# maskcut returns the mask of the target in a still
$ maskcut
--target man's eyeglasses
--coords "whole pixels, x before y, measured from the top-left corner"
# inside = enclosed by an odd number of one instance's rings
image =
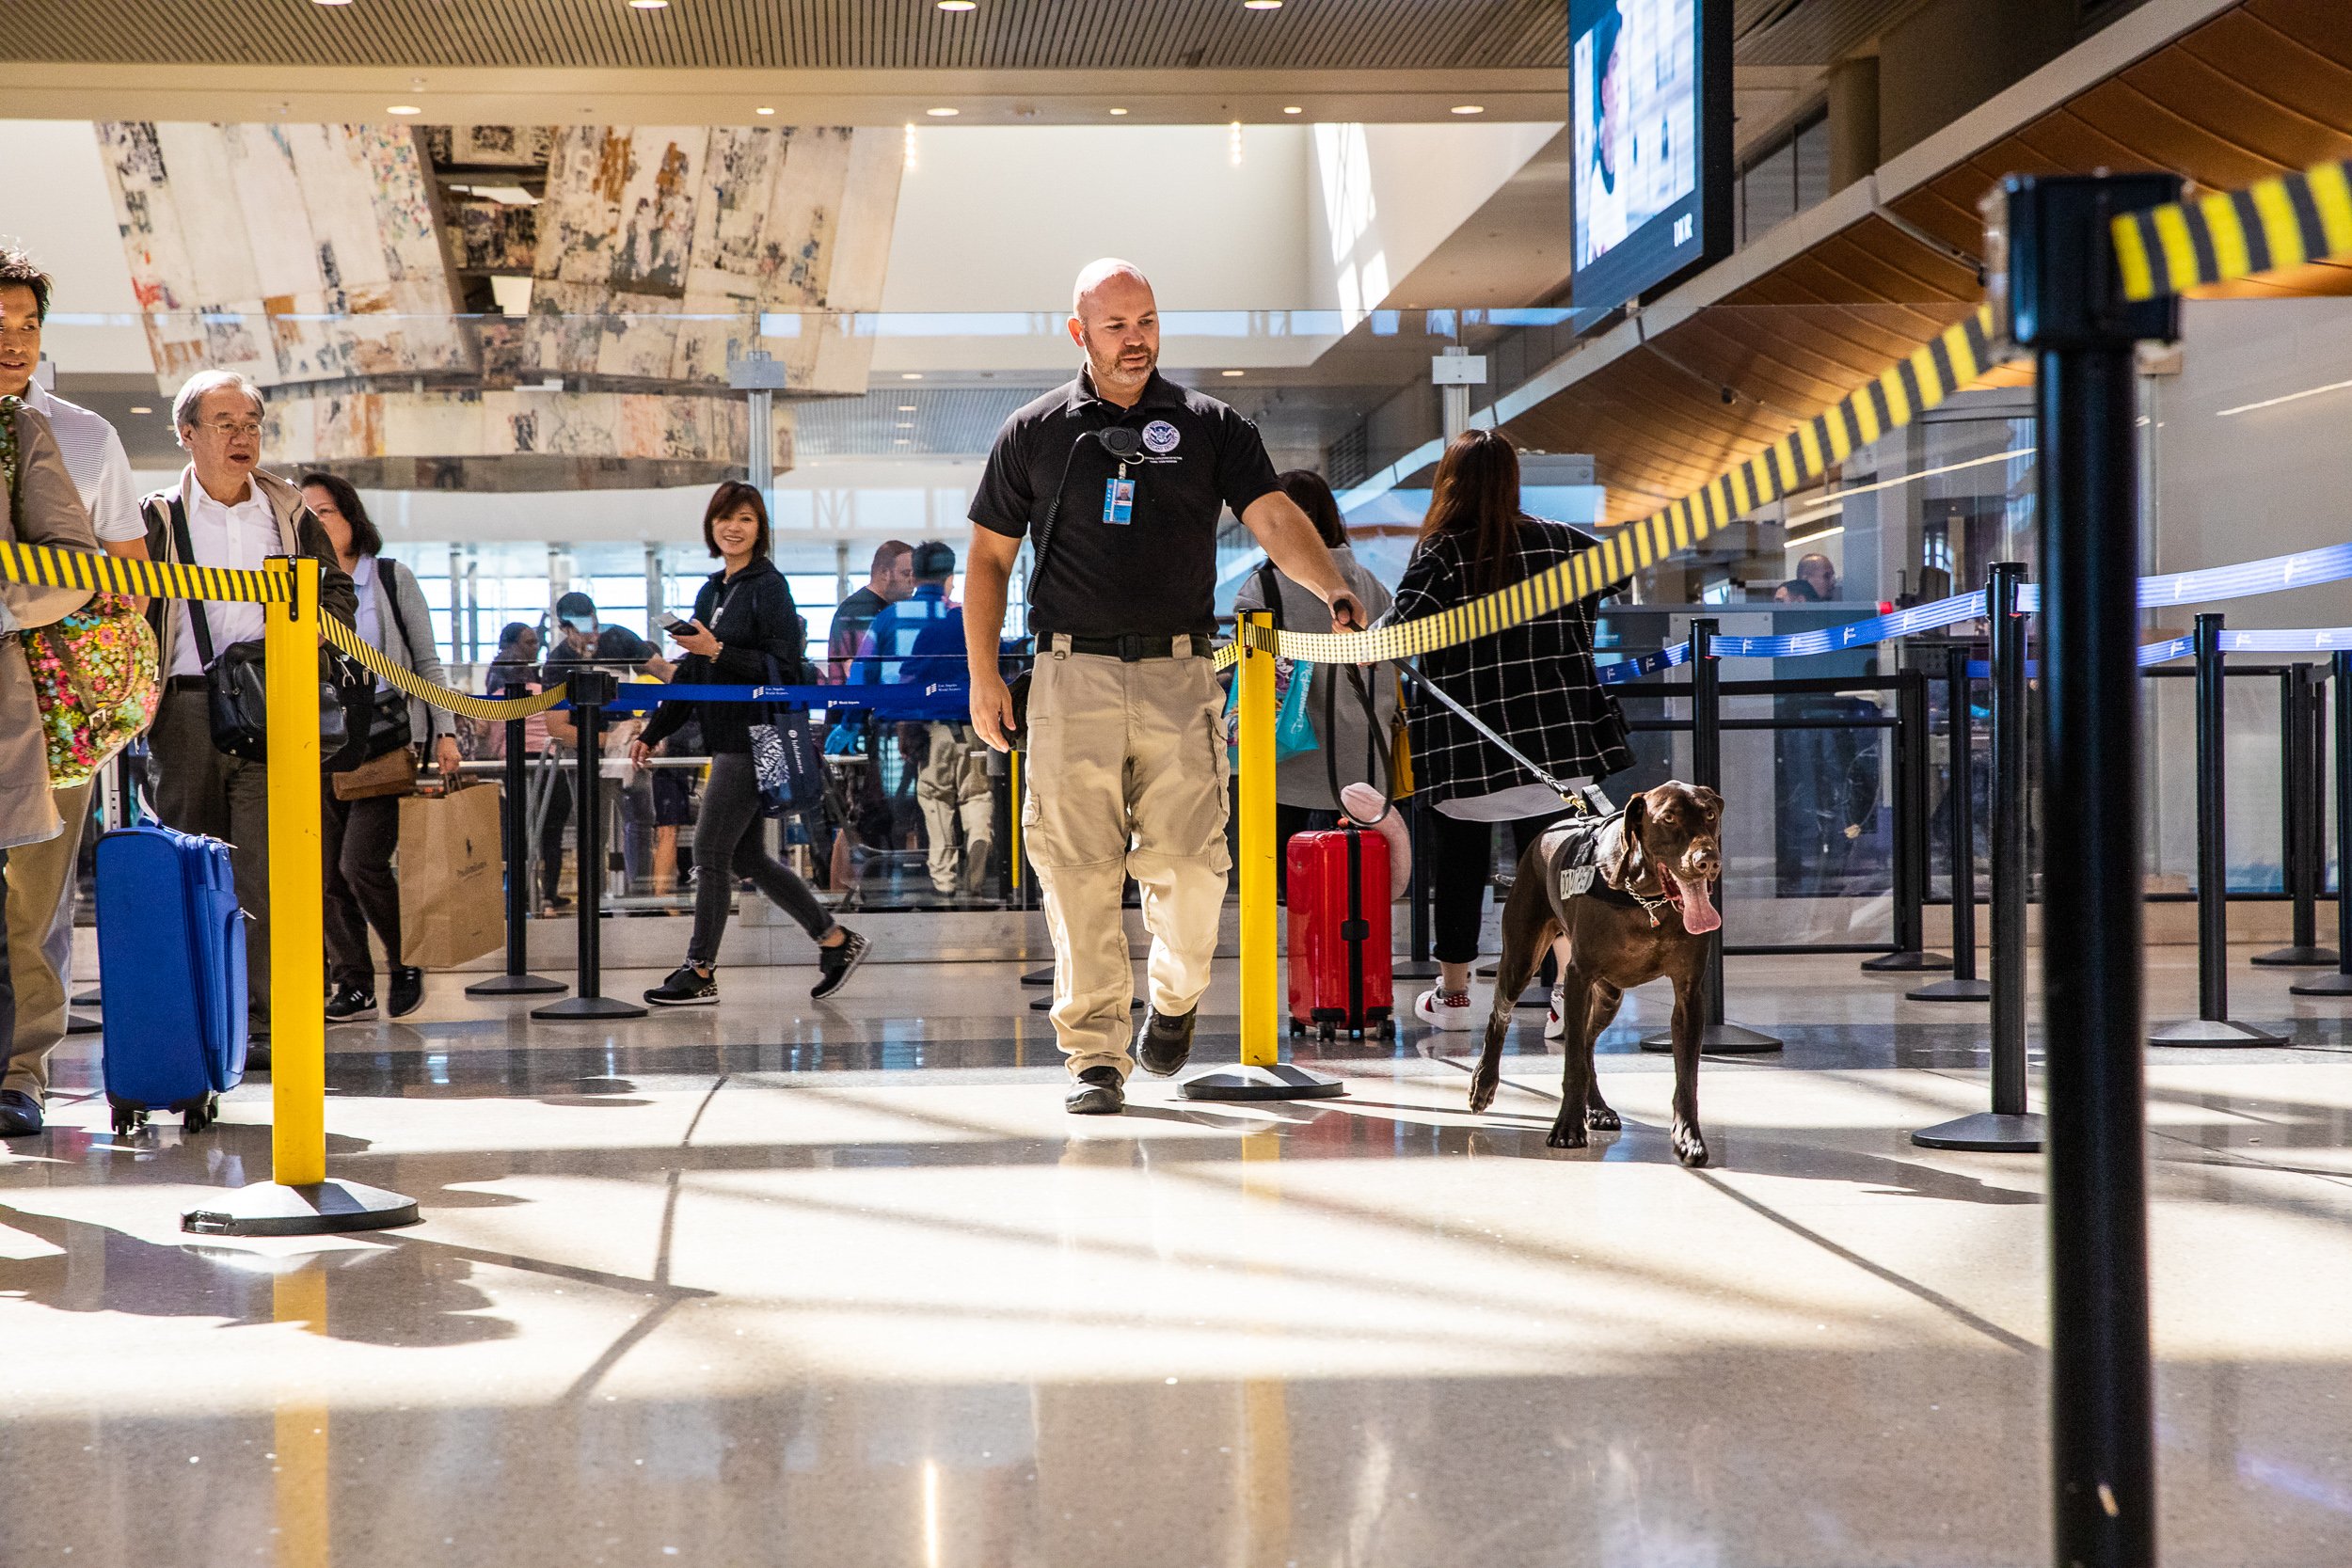
[[[246,436],[258,438],[264,429],[260,420],[199,421],[199,427],[221,437]]]

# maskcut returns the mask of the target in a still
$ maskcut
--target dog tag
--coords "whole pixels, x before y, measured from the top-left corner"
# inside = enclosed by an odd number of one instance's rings
[[[1122,478],[1106,479],[1103,515],[1103,523],[1122,526],[1131,524],[1136,484],[1133,480]]]

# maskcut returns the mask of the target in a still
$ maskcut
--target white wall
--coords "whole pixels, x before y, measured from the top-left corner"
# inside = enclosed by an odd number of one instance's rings
[[[56,281],[51,309],[56,316],[126,315],[138,310],[92,125],[83,121],[0,120],[0,235],[24,245]],[[91,325],[60,320],[44,334],[44,349],[64,372],[79,373],[141,373],[152,371],[144,331],[135,324]]]

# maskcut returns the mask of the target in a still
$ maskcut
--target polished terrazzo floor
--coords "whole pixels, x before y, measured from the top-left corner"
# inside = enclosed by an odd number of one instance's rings
[[[0,1340],[11,1352],[0,1441],[0,1563],[564,1564],[1274,1565],[2002,1565],[2043,1562],[2044,1311],[2038,1161],[1916,1148],[1908,1130],[1982,1106],[1981,1010],[1901,1003],[1901,983],[1828,958],[1733,960],[1734,1016],[1788,1037],[1781,1056],[1708,1062],[1702,1086],[1714,1168],[1680,1170],[1665,1146],[1668,1065],[1631,1049],[1630,1028],[1662,1022],[1664,996],[1637,992],[1601,1071],[1628,1129],[1572,1154],[1543,1148],[1559,1076],[1526,1012],[1493,1110],[1468,1115],[1461,1036],[1327,1053],[1350,1096],[1312,1104],[1203,1107],[1150,1080],[1120,1119],[1065,1117],[1049,1032],[1009,965],[870,966],[830,1006],[804,1000],[810,969],[723,971],[727,1006],[617,1025],[527,1024],[524,1005],[473,1005],[442,980],[416,1020],[331,1030],[328,1121],[334,1171],[421,1198],[425,1224],[367,1238],[275,1242],[182,1237],[176,1215],[205,1189],[268,1176],[267,1087],[240,1090],[215,1131],[111,1137],[86,1041],[61,1058],[54,1131],[0,1151]],[[2238,967],[2238,1013],[2292,1028],[2293,1049],[2161,1053],[2149,1072],[2164,1539],[2169,1564],[2318,1566],[2352,1560],[2352,1038],[2342,1005],[2289,999],[2286,974]],[[2189,1009],[2189,954],[2160,949],[2151,970],[2153,1013]],[[1200,1058],[1233,1055],[1230,976],[1206,1011]]]

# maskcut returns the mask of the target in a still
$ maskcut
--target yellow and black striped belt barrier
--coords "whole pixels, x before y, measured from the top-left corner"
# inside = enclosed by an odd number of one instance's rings
[[[2352,253],[2352,161],[2342,161],[2265,179],[2247,188],[2118,215],[2112,220],[2111,235],[2125,299],[2137,303],[2201,285],[2231,281]]]
[[[466,717],[483,721],[501,721],[524,718],[551,709],[568,700],[564,684],[524,698],[495,699],[460,692],[440,686],[405,668],[366,642],[355,629],[330,618],[321,620],[327,640],[339,650],[399,689],[432,705]]]
[[[1990,308],[1982,307],[1821,414],[1691,495],[1614,531],[1605,542],[1521,582],[1430,616],[1364,633],[1302,633],[1245,627],[1241,635],[1255,646],[1298,660],[1324,664],[1370,663],[1410,657],[1501,632],[1581,600],[1695,545],[1765,504],[1819,482],[1856,450],[1907,425],[1981,376],[1994,362]],[[1220,667],[1238,658],[1238,641],[1218,651]]]

